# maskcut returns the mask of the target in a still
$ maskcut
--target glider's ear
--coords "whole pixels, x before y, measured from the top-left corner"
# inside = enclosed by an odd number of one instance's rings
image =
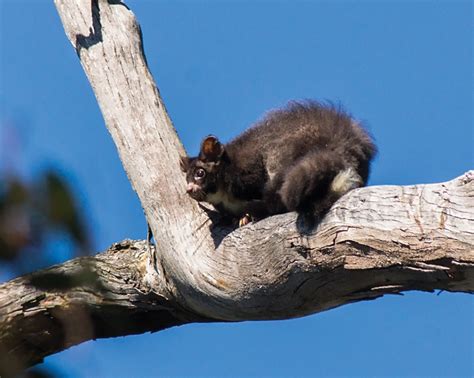
[[[224,147],[216,137],[211,135],[205,138],[202,142],[199,157],[202,160],[208,162],[215,162],[219,161],[222,156],[224,152]]]

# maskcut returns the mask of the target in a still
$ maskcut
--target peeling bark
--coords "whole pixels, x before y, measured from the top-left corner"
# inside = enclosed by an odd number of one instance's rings
[[[124,242],[95,257],[77,259],[29,276],[22,277],[0,286],[0,353],[18,361],[18,366],[35,363],[50,354],[89,339],[160,330],[175,325],[199,321],[239,321],[257,319],[283,319],[303,316],[357,301],[410,290],[431,291],[435,289],[473,293],[474,286],[474,171],[469,172],[450,182],[429,185],[368,187],[351,191],[337,202],[319,225],[307,225],[293,213],[278,215],[236,230],[218,226],[209,219],[213,214],[185,196],[185,179],[179,168],[179,157],[184,150],[169,119],[144,57],[140,29],[131,11],[119,1],[92,0],[54,0],[66,32],[76,51],[96,96],[107,126],[113,138],[128,176],[141,201],[157,242],[152,254],[147,254],[144,242]]]

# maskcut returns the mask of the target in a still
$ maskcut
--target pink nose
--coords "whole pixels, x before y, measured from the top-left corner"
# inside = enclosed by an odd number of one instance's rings
[[[198,185],[197,185],[193,183],[188,183],[187,186],[186,191],[187,193],[191,193],[197,191],[199,189]]]

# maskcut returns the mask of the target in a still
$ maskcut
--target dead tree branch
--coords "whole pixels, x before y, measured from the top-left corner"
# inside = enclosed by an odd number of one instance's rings
[[[196,311],[178,297],[169,294],[168,274],[155,275],[151,283],[146,243],[127,241],[114,245],[106,252],[92,257],[83,257],[0,285],[0,354],[9,361],[9,366],[27,366],[41,361],[43,357],[90,339],[155,331],[191,322],[289,318],[307,315],[357,301],[373,299],[386,294],[397,294],[407,290],[474,292],[474,171],[446,183],[403,187],[395,186],[369,187],[353,191],[338,201],[316,230],[303,236],[296,228],[296,214],[292,213],[275,216],[234,231],[215,227],[214,232],[225,236],[217,249],[213,250],[214,262],[222,265],[211,274],[199,266],[193,272],[198,279],[214,289],[207,294],[217,316],[209,316]],[[238,271],[229,272],[229,267],[240,267]],[[225,301],[217,302],[217,292]]]

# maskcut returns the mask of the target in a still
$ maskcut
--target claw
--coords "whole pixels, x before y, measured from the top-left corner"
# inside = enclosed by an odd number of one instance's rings
[[[242,227],[250,223],[252,220],[251,216],[249,214],[245,214],[242,218],[239,219],[239,227]]]

